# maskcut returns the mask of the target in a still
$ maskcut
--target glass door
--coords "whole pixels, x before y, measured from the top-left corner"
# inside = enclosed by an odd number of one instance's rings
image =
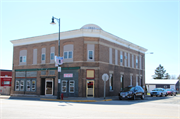
[[[94,81],[92,80],[87,80],[87,81],[86,85],[87,83],[86,88],[87,86],[86,91],[86,96],[89,97],[94,97]]]
[[[45,88],[45,94],[48,95],[53,95],[53,80],[51,79],[46,79]]]

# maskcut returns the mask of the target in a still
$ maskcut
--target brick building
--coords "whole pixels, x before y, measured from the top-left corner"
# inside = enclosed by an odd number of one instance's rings
[[[12,70],[8,70],[0,69],[0,94],[4,94],[9,95],[10,93],[11,84],[12,78]]]
[[[60,52],[60,56],[64,58],[61,66],[60,81],[60,85],[59,92],[63,93],[67,97],[103,97],[104,91],[104,83],[101,76],[105,73],[109,74],[109,79],[106,83],[106,96],[116,96],[121,88],[131,85],[141,85],[143,88],[145,85],[145,53],[148,50],[102,30],[99,26],[92,24],[88,24],[79,29],[63,32],[61,32]],[[58,33],[54,33],[56,34],[51,34],[21,39],[11,41],[13,44],[13,74],[12,83],[11,94],[20,94],[43,95],[57,95],[58,89],[58,75],[57,68],[55,65],[54,56],[58,54]]]

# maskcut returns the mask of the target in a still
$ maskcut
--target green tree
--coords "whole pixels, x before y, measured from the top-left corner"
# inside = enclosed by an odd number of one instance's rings
[[[164,75],[166,71],[166,69],[165,71],[163,66],[161,66],[161,64],[159,64],[159,65],[155,70],[155,75],[154,79],[164,79],[165,77],[164,76],[166,75]]]

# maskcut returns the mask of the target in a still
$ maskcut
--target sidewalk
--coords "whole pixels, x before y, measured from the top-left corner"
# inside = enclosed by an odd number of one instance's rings
[[[118,96],[106,97],[104,100],[104,97],[96,98],[79,97],[64,97],[63,100],[59,99],[57,99],[57,96],[39,96],[33,95],[35,96],[29,95],[22,95],[14,96],[4,95],[0,95],[0,99],[12,99],[27,100],[35,100],[50,101],[54,101],[69,102],[94,102],[107,101],[111,101],[115,99],[118,99]]]

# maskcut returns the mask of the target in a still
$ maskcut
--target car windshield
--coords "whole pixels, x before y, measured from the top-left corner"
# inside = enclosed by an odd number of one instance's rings
[[[152,91],[162,91],[162,89],[159,89],[157,88]]]
[[[167,91],[171,91],[171,89],[166,89]]]
[[[133,91],[134,89],[134,87],[126,87],[125,89],[124,87],[122,91]]]

